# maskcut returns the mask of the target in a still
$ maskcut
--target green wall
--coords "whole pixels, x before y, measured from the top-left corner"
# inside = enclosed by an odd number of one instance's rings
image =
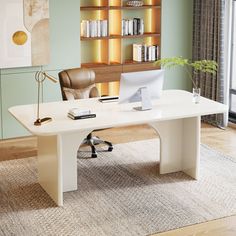
[[[162,47],[161,49],[162,57],[166,57],[181,56],[187,58],[192,58],[192,35],[193,13],[193,0],[162,0],[162,36],[161,43]],[[173,69],[175,70],[166,71],[165,80],[165,89],[183,89],[190,90],[192,86],[191,82],[182,69]]]
[[[50,0],[50,36],[51,58],[51,62],[48,66],[43,66],[42,69],[57,77],[58,72],[66,68],[80,67],[80,1],[76,0],[64,1],[66,0]],[[22,104],[36,103],[37,99],[37,86],[34,77],[34,73],[40,69],[40,67],[26,67],[28,68],[0,69],[0,138],[3,139],[21,136],[30,135],[8,112],[9,107]],[[192,24],[192,0],[180,0],[176,1],[170,0],[163,0],[162,11],[162,57],[181,56],[191,58]],[[190,89],[191,85],[183,71],[179,70],[166,72],[165,85],[165,89]],[[44,86],[44,101],[52,101],[61,100],[59,84],[55,84],[50,81],[45,81]]]

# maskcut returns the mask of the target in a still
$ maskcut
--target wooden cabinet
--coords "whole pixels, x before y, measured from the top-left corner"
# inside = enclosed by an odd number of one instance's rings
[[[81,67],[86,68],[90,68],[94,70],[96,74],[96,78],[97,82],[104,82],[119,81],[121,72],[129,72],[147,70],[158,69],[153,64],[153,62],[134,62],[133,57],[132,46],[134,43],[150,45],[156,45],[161,46],[161,0],[144,0],[144,5],[140,7],[130,7],[126,6],[126,0],[81,0],[81,22],[84,20],[107,20],[108,24],[108,34],[104,37],[81,37]],[[131,19],[133,18],[142,18],[144,21],[144,34],[134,35],[122,35],[122,19]]]
[[[114,81],[118,81],[120,78],[120,74],[121,74],[123,70],[122,69],[122,65],[111,65],[109,66],[104,64],[100,65],[96,64],[91,64],[87,63],[82,66],[85,68],[89,68],[93,70],[95,72],[96,76],[96,82],[99,83],[104,83]]]

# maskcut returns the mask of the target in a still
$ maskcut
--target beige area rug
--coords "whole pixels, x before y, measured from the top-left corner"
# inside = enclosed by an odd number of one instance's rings
[[[37,181],[36,158],[29,158],[0,162],[0,235],[89,235],[120,235],[145,235],[177,228],[236,214],[236,164],[235,159],[225,156],[205,146],[201,146],[201,177],[197,182],[181,172],[159,176],[158,171],[158,140],[150,140],[116,145],[113,152],[99,153],[98,159],[78,159],[78,190],[64,194],[64,207],[57,207],[40,186]]]

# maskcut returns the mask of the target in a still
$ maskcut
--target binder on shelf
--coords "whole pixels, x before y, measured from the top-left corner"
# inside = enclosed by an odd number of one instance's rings
[[[94,33],[94,37],[98,37],[97,26],[97,22],[95,19],[93,22]]]
[[[107,20],[82,20],[81,25],[81,36],[84,37],[106,37],[108,34],[107,25],[108,27]]]
[[[107,28],[108,24],[107,26],[107,20],[102,20],[101,23],[102,21],[101,27],[102,37],[106,37],[108,35],[107,32]]]
[[[138,35],[140,34],[140,18],[134,18],[135,22],[135,34]]]
[[[152,61],[152,46],[148,46],[148,61]]]
[[[97,37],[101,37],[101,21],[99,20],[98,19],[96,23],[97,25]]]
[[[147,46],[146,44],[133,44],[133,61],[142,62],[150,61],[154,61],[158,59],[159,57],[159,46],[157,45],[151,45]]]
[[[142,62],[142,45],[140,44],[133,44],[133,60],[138,62]]]
[[[157,45],[155,45],[155,60],[158,60],[159,58],[159,46]]]
[[[133,19],[129,19],[128,22],[128,35],[133,35],[134,34],[133,29]]]
[[[156,57],[155,59],[156,49],[156,47],[155,46],[151,46],[151,53],[152,51],[151,60],[154,61],[155,61]]]
[[[124,35],[128,35],[129,29],[129,24],[127,19],[124,19]]]
[[[142,61],[146,62],[147,60],[147,46],[148,45],[144,44],[142,46]]]
[[[140,35],[144,34],[144,20],[140,18],[135,18],[131,19],[122,19],[121,26],[121,34],[122,36],[133,35]]]
[[[124,36],[125,31],[124,26],[125,28],[125,22],[124,18],[121,22],[121,35]]]
[[[90,37],[89,22],[88,20],[83,20],[81,23],[81,36],[84,37]]]
[[[142,19],[140,19],[140,32],[139,30],[140,35],[143,35],[144,33],[144,20]]]
[[[90,29],[89,27],[90,31],[90,37],[95,37],[95,27],[94,29],[95,25],[94,27],[94,21],[90,21],[89,24]]]
[[[137,27],[138,23],[137,22],[137,18],[134,18],[133,21],[133,29],[134,35],[137,35],[138,33],[138,28]]]

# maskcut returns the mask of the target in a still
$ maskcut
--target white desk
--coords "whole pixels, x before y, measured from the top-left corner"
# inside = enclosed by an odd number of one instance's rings
[[[39,127],[33,125],[36,118],[37,105],[30,105],[11,107],[9,111],[25,128],[38,137],[38,161],[39,183],[51,197],[59,206],[63,206],[63,192],[72,191],[77,190],[77,151],[84,138],[93,130],[97,129],[140,124],[149,124],[160,134],[161,143],[160,172],[162,174],[180,171],[184,172],[193,178],[197,179],[199,175],[200,143],[200,116],[210,114],[223,113],[228,111],[228,107],[222,104],[201,97],[200,103],[195,105],[192,101],[192,94],[188,92],[180,90],[165,90],[160,100],[153,101],[153,109],[148,111],[136,111],[131,108],[138,104],[124,104],[120,105],[115,102],[109,103],[100,103],[97,98],[80,100],[48,103],[41,104],[40,109],[41,117],[49,116],[53,118],[53,122],[44,125]],[[82,109],[90,109],[96,113],[97,117],[92,119],[78,120],[72,120],[67,117],[68,109],[78,107]]]

